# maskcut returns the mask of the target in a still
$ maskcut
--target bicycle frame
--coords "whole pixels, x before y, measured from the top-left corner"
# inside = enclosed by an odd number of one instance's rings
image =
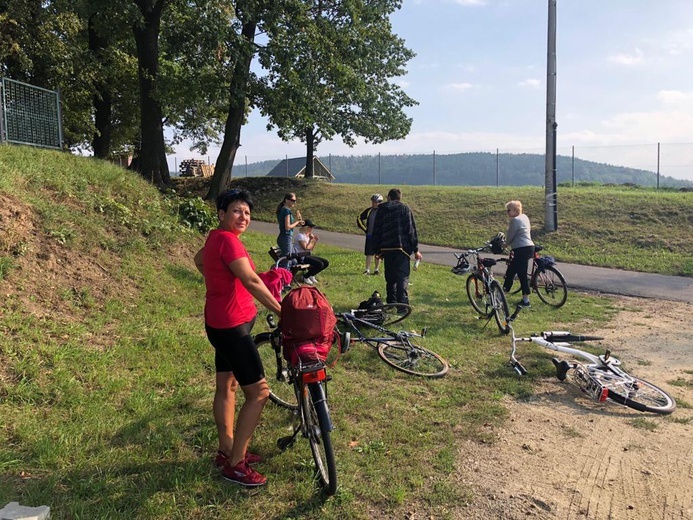
[[[520,376],[528,372],[516,358],[517,342],[532,342],[544,348],[571,356],[573,359],[569,361],[551,358],[556,370],[556,377],[561,381],[568,379],[596,402],[603,402],[608,399],[642,412],[648,412],[666,415],[672,413],[676,406],[675,400],[662,389],[642,379],[630,375],[622,369],[620,360],[611,356],[611,352],[608,348],[603,355],[595,355],[572,346],[570,342],[579,341],[602,340],[602,337],[574,335],[567,331],[547,331],[525,337],[517,337],[511,324],[522,309],[519,305],[513,314],[507,319],[511,334],[512,344],[510,364]],[[584,361],[578,361],[574,359],[579,358]]]
[[[425,337],[427,329],[423,329],[421,334],[405,331],[394,332],[374,323],[359,318],[353,313],[338,313],[337,318],[343,322],[357,337],[352,334],[350,340],[352,342],[358,342],[365,343],[377,350],[379,343],[386,343],[395,340],[403,342],[407,346],[412,346],[408,338],[415,337]],[[359,327],[358,325],[365,326],[386,335],[383,337],[376,337],[366,336]]]
[[[506,320],[509,313],[507,302],[502,288],[499,282],[495,280],[491,268],[498,262],[493,258],[481,258],[478,253],[489,250],[489,243],[482,247],[461,253],[455,253],[459,265],[452,269],[457,274],[463,274],[468,271],[472,271],[466,282],[467,294],[472,305],[477,312],[487,319],[487,326],[493,316],[501,333],[507,333]],[[459,269],[463,261],[467,263],[468,268]]]
[[[411,342],[409,338],[418,337],[424,338],[428,329],[423,329],[421,334],[405,331],[394,332],[368,320],[358,318],[352,313],[342,313],[337,315],[340,322],[350,330],[346,331],[350,336],[350,342],[358,342],[365,343],[372,348],[377,351],[378,355],[385,363],[398,370],[411,375],[426,377],[437,378],[445,376],[449,370],[449,365],[445,359],[424,347]],[[366,327],[374,330],[382,335],[381,337],[369,336],[362,331],[360,327]]]

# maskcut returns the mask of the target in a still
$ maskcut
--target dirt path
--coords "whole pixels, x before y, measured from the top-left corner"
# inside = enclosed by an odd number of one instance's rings
[[[471,443],[463,447],[459,459],[459,477],[476,492],[472,505],[455,510],[454,517],[468,519],[512,519],[529,518],[564,519],[693,519],[693,352],[693,306],[689,304],[627,298],[620,298],[622,310],[607,329],[589,332],[604,336],[618,358],[622,360],[633,374],[661,386],[677,399],[678,409],[669,417],[640,413],[611,403],[600,405],[583,396],[575,388],[552,379],[544,380],[532,398],[521,402],[509,399],[510,420],[497,434],[498,442],[487,447]]]

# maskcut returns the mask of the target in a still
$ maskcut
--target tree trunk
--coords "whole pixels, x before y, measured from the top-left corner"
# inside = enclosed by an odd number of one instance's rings
[[[140,90],[140,111],[141,109],[139,171],[142,176],[157,186],[162,187],[170,184],[170,177],[166,158],[163,128],[163,115],[157,92],[158,66],[159,51],[158,46],[162,11],[168,0],[134,0],[140,11],[143,19],[133,27],[138,57],[138,75]]]
[[[228,114],[225,126],[224,139],[216,161],[214,173],[210,183],[209,191],[205,197],[206,200],[214,200],[229,185],[232,175],[232,169],[237,151],[240,146],[240,134],[246,110],[247,87],[251,63],[254,53],[253,44],[257,23],[253,21],[244,23],[241,33],[244,45],[241,51],[241,55],[235,65],[229,91],[229,105]]]
[[[312,128],[306,128],[306,165],[305,169],[304,178],[309,179],[314,178],[314,163],[313,159],[314,155],[314,146],[315,134]]]
[[[94,85],[94,92],[93,96],[95,131],[93,137],[92,145],[95,157],[102,159],[107,159],[110,154],[112,126],[112,100],[109,85],[104,80],[97,80]],[[88,27],[88,31],[89,49],[100,65],[101,73],[104,73],[107,68],[107,64],[103,62],[103,51],[107,48],[108,43],[107,39],[98,35],[94,26],[96,13],[89,16]]]

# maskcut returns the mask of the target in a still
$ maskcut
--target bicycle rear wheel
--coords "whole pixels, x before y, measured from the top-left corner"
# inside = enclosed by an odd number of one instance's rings
[[[672,414],[676,407],[675,400],[660,388],[642,379],[629,375],[625,377],[590,366],[589,371],[591,376],[598,380],[602,385],[608,389],[608,398],[618,403],[642,412],[649,412],[664,415]]]
[[[490,298],[493,310],[495,320],[500,332],[504,334],[508,334],[510,330],[508,323],[509,310],[506,297],[502,288],[499,282],[493,279],[490,286]]]
[[[253,337],[261,359],[270,391],[270,400],[281,407],[291,410],[298,410],[298,405],[293,386],[288,380],[289,375],[287,363],[279,352],[279,367],[277,364],[277,357],[273,348],[270,333],[262,333]],[[277,373],[278,369],[286,380],[282,381],[277,379]]]
[[[304,388],[303,397],[304,420],[309,442],[320,481],[327,495],[333,495],[337,488],[337,479],[336,462],[330,435],[332,428],[326,397],[325,388],[322,383],[310,383]]]
[[[423,347],[407,342],[407,343],[394,339],[390,341],[378,343],[378,353],[382,360],[394,368],[406,373],[423,377],[438,378],[445,376],[450,368],[447,361],[437,354]]]
[[[380,326],[385,326],[401,322],[411,314],[412,309],[408,304],[400,303],[388,303],[380,305],[374,306],[368,309],[360,310],[355,313],[355,316],[360,319]]]
[[[531,281],[531,286],[535,291],[542,302],[553,307],[559,308],[564,305],[567,299],[567,283],[562,273],[552,266],[548,266],[541,270],[537,269]]]
[[[469,275],[466,281],[466,289],[469,300],[472,306],[477,312],[483,316],[488,317],[493,310],[490,304],[488,295],[486,292],[482,277],[475,273]]]

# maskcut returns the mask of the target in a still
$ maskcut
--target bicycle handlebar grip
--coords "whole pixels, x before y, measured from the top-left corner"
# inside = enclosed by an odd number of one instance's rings
[[[596,341],[600,341],[604,339],[603,337],[583,335],[578,335],[567,332],[555,332],[551,333],[545,333],[544,338],[549,341],[573,342]]]

